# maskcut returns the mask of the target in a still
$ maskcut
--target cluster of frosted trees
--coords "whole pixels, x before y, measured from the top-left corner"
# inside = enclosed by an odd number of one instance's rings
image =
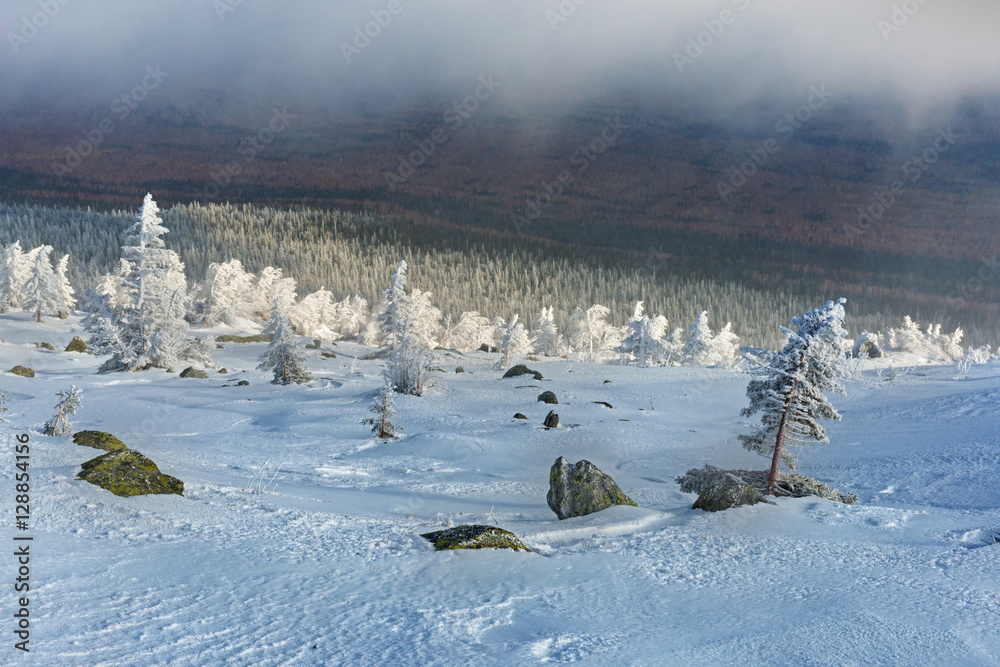
[[[67,276],[70,256],[65,254],[53,267],[52,260],[53,246],[43,245],[24,252],[19,241],[15,241],[4,248],[0,264],[0,313],[5,313],[8,309],[17,308],[34,312],[36,321],[41,322],[43,314],[54,314],[64,320],[75,306],[74,291]]]
[[[961,343],[964,333],[960,327],[950,334],[943,333],[941,324],[929,324],[924,331],[907,315],[899,327],[887,327],[883,332],[877,333],[863,332],[856,340],[853,347],[853,356],[858,356],[863,352],[874,350],[912,353],[931,360],[944,361],[955,361],[963,358],[965,351]]]

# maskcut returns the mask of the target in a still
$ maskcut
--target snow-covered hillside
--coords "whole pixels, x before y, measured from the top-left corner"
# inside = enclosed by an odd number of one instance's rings
[[[748,376],[699,366],[641,368],[551,360],[530,363],[545,379],[500,379],[493,354],[442,354],[440,380],[447,388],[395,400],[404,437],[394,442],[375,441],[362,421],[380,386],[383,361],[358,359],[373,350],[349,342],[306,351],[312,384],[277,386],[255,365],[266,343],[227,344],[212,355],[229,373],[209,372],[209,379],[184,379],[161,370],[96,375],[100,359],[61,351],[80,329],[80,320],[32,322],[28,313],[0,315],[0,371],[21,363],[37,371],[34,379],[0,374],[0,387],[8,396],[0,486],[11,539],[14,531],[14,435],[31,436],[32,566],[30,665],[380,665],[577,663],[607,665],[787,664],[1000,665],[1000,546],[983,542],[1000,528],[1000,364],[979,365],[958,381],[955,366],[927,366],[847,380],[848,397],[833,397],[844,421],[828,424],[831,444],[805,447],[798,470],[860,497],[853,507],[820,499],[789,499],[712,514],[689,509],[695,496],[680,492],[673,478],[703,464],[764,469],[768,462],[743,450],[736,439],[750,421],[740,417]],[[75,384],[85,393],[73,426],[111,432],[185,483],[185,494],[122,498],[75,479],[80,463],[102,453],[40,432],[61,391]],[[594,462],[639,504],[560,522],[546,504],[549,468],[558,456]],[[535,552],[492,551],[436,552],[419,534],[454,523],[497,524],[516,533]],[[545,431],[541,420],[554,407],[561,427]],[[557,407],[536,402],[544,389],[557,393]],[[3,663],[14,656],[8,615]],[[13,560],[4,560],[4,585],[15,577]],[[50,341],[57,352],[35,348],[34,341]]]

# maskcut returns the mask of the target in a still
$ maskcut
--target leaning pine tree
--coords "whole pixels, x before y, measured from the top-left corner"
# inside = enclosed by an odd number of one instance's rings
[[[747,392],[751,404],[741,412],[746,417],[762,412],[761,423],[752,434],[738,436],[745,449],[772,457],[766,493],[776,496],[780,465],[783,460],[790,470],[795,469],[795,459],[789,449],[808,441],[829,442],[825,429],[817,420],[822,419],[840,420],[840,416],[823,392],[833,391],[843,394],[844,390],[838,379],[842,374],[844,359],[842,340],[846,335],[843,325],[845,299],[840,299],[791,320],[797,331],[785,330],[790,339],[781,352],[775,354],[748,385]]]
[[[67,436],[73,434],[73,429],[68,417],[75,415],[80,406],[82,397],[82,390],[72,385],[71,390],[58,392],[60,399],[56,406],[57,412],[44,426],[44,434],[55,436]]]
[[[277,299],[272,308],[268,326],[264,332],[271,335],[271,341],[267,349],[259,359],[258,370],[273,370],[274,376],[272,383],[286,385],[294,382],[299,383],[307,382],[312,379],[305,366],[305,355],[298,347],[298,338],[294,332],[291,324]]]

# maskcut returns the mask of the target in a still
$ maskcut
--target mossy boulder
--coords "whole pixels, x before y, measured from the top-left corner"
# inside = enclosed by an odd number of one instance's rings
[[[70,342],[65,349],[66,352],[75,352],[82,353],[87,351],[89,347],[85,341],[79,336],[75,336]]]
[[[73,441],[76,445],[91,447],[109,452],[126,449],[125,444],[112,434],[104,432],[88,430],[76,432],[73,436]]]
[[[83,463],[77,478],[110,491],[116,495],[123,497],[152,494],[172,494],[183,495],[183,482],[177,478],[161,473],[154,462],[139,452],[127,448],[117,451],[113,451]]]
[[[559,422],[559,418],[558,414],[551,410],[546,416],[542,423],[545,428],[554,428],[558,427]]]
[[[613,409],[613,405],[607,402],[603,401],[593,401],[593,403],[598,405],[602,405],[610,409]]]
[[[241,380],[237,382],[236,386],[249,386],[250,382],[246,380]]]
[[[766,491],[768,472],[748,469],[723,470],[707,464],[702,468],[689,470],[686,474],[675,479],[682,492],[700,494],[711,486],[722,483],[747,484],[762,492]],[[796,473],[779,475],[777,486],[777,495],[795,497],[816,496],[847,504],[857,503],[857,495],[850,493],[844,494],[815,479]]]
[[[693,504],[691,509],[699,509],[710,512],[721,511],[747,505],[751,505],[763,502],[768,502],[760,490],[750,485],[728,481],[714,484],[703,490]]]
[[[463,366],[457,366],[455,370],[456,375],[457,374],[460,373],[464,373],[466,372]]]
[[[546,497],[548,505],[556,514],[560,520],[572,517],[589,515],[615,505],[626,505],[637,506],[637,504],[622,491],[612,478],[601,471],[589,461],[582,460],[575,464],[570,463],[563,457],[559,457],[550,469],[550,488]]]
[[[527,416],[522,413],[515,413],[514,418],[514,419],[523,420],[527,420],[528,418]]]
[[[528,374],[533,376],[535,380],[542,380],[543,378],[542,374],[536,371],[529,369],[525,364],[521,364],[511,367],[503,376],[503,378],[508,378],[517,377]]]
[[[420,535],[432,543],[437,551],[464,549],[474,549],[491,548],[530,552],[531,550],[518,539],[514,533],[497,527],[481,525],[464,525],[444,530]]]
[[[17,365],[8,371],[11,373],[19,376],[31,378],[35,377],[35,373],[33,369],[21,365]]]
[[[558,404],[558,400],[556,394],[551,391],[546,391],[537,396],[537,401],[542,402],[548,404]]]
[[[337,358],[337,356],[334,352],[330,351],[324,351],[320,353],[321,356],[328,359],[333,359]]]
[[[217,342],[247,343],[270,342],[271,338],[268,334],[261,334],[246,336],[242,336],[229,334],[217,336],[216,339]]]
[[[180,373],[179,377],[186,378],[207,379],[208,375],[206,371],[201,369],[197,369],[193,367],[188,367]]]
[[[37,349],[45,349],[51,351],[55,351],[55,347],[51,343],[45,342],[37,342],[35,344]]]

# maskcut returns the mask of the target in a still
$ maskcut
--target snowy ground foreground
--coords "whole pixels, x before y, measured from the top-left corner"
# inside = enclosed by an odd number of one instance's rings
[[[791,499],[715,514],[690,510],[694,495],[679,493],[673,477],[706,463],[764,468],[766,461],[739,448],[746,375],[703,368],[637,368],[556,361],[531,363],[546,379],[501,379],[487,354],[447,355],[442,361],[448,390],[396,402],[407,437],[388,445],[372,440],[361,422],[379,384],[380,362],[354,360],[361,347],[341,343],[331,361],[307,351],[318,380],[309,386],[277,387],[253,367],[265,344],[227,344],[215,357],[231,374],[186,380],[165,372],[95,375],[98,361],[87,355],[38,350],[23,343],[45,339],[61,350],[79,329],[79,321],[32,323],[21,314],[0,316],[0,365],[4,371],[19,362],[37,369],[36,379],[0,375],[9,406],[0,490],[11,524],[14,433],[31,432],[33,522],[32,665],[527,664],[579,661],[588,664],[1000,664],[1000,545],[984,546],[982,538],[1000,528],[1000,366],[976,366],[965,380],[954,380],[955,366],[921,366],[887,381],[869,373],[835,401],[845,418],[829,427],[832,444],[803,451],[799,470],[861,497],[856,507],[817,499]],[[60,391],[72,383],[86,392],[74,427],[111,431],[186,483],[185,495],[124,499],[74,479],[80,463],[101,453],[39,434]],[[549,467],[559,455],[591,461],[613,477],[642,508],[623,507],[559,522],[545,503]],[[418,533],[440,529],[444,523],[494,523],[494,518],[537,552],[488,551],[436,553]],[[556,431],[539,428],[548,407],[534,400],[544,388],[557,392],[562,425]],[[273,488],[262,495],[247,490],[261,464]],[[5,583],[14,580],[12,558],[3,558]],[[9,626],[2,662],[14,654]],[[221,387],[243,377],[250,387]],[[530,416],[528,424],[511,419],[516,411]]]

